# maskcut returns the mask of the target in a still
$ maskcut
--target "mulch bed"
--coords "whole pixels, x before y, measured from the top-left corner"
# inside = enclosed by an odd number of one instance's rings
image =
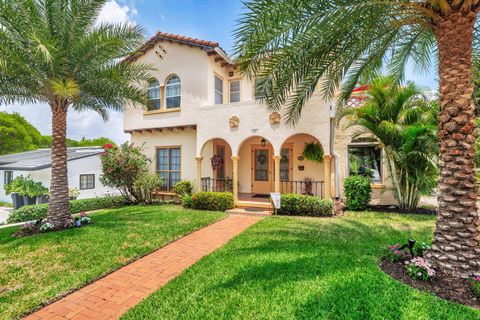
[[[472,307],[480,309],[480,302],[472,290],[470,283],[468,279],[461,279],[447,276],[439,272],[437,272],[436,276],[430,281],[415,280],[409,277],[406,272],[405,261],[393,262],[382,260],[379,265],[383,271],[395,279],[422,291],[427,291],[441,298]]]
[[[436,209],[432,208],[422,207],[418,207],[417,209],[408,211],[406,210],[402,210],[395,206],[379,205],[373,205],[368,207],[373,211],[376,211],[394,213],[414,214],[431,215],[436,215],[437,213]]]
[[[34,222],[27,223],[22,226],[17,232],[13,233],[12,237],[20,238],[35,235],[44,233],[48,232],[63,231],[61,230],[80,228],[86,227],[86,226],[94,224],[93,220],[89,223],[84,223],[79,226],[73,224],[66,228],[57,229],[51,230],[44,232],[42,232],[40,228],[42,223],[43,219],[39,219]]]

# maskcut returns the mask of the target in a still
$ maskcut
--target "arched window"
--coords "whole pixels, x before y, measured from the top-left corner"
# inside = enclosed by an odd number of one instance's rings
[[[149,110],[159,110],[161,106],[161,101],[160,84],[157,80],[153,80],[148,83],[148,96],[149,104],[148,106]]]
[[[179,77],[175,75],[172,76],[167,79],[166,84],[166,107],[167,109],[180,107],[181,101],[181,82]]]

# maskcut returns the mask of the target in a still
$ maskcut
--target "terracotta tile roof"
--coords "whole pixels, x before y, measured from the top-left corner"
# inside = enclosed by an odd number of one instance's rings
[[[155,45],[159,41],[165,40],[167,41],[171,41],[192,46],[196,46],[206,50],[213,50],[218,47],[220,50],[225,51],[220,47],[218,42],[203,40],[191,37],[181,35],[162,32],[159,31],[149,39],[145,43],[142,47],[141,47],[135,52],[125,58],[124,61],[129,62],[133,60],[142,54],[147,50]]]

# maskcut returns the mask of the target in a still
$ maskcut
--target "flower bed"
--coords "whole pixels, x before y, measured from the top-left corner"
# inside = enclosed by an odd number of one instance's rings
[[[54,226],[50,223],[47,222],[43,219],[39,219],[33,222],[28,222],[23,225],[14,235],[16,237],[23,237],[36,234],[50,232],[55,230]],[[81,212],[79,216],[80,217],[72,218],[67,229],[70,228],[76,228],[83,227],[89,225],[93,223],[92,219],[85,212]]]

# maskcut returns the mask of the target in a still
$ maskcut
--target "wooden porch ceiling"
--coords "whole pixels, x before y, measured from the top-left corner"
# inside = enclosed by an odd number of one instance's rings
[[[173,131],[177,130],[182,131],[183,131],[187,129],[192,129],[196,130],[197,126],[195,125],[182,125],[178,126],[163,127],[149,128],[144,128],[136,129],[124,130],[124,132],[129,134],[136,133],[152,133],[156,132]]]

